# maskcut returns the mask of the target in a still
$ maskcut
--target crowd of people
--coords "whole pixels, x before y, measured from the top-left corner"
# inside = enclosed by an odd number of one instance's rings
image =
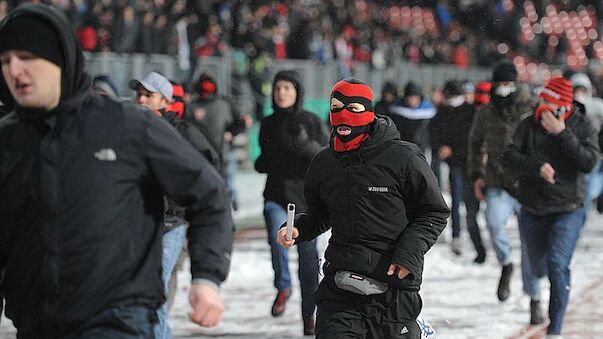
[[[519,224],[523,292],[530,298],[530,324],[543,324],[540,279],[547,276],[550,283],[547,337],[560,338],[570,290],[570,261],[593,201],[603,211],[601,159],[603,107],[587,74],[567,72],[534,89],[519,81],[516,66],[506,60],[494,66],[491,78],[481,83],[453,80],[446,82],[440,97],[427,94],[417,81],[404,84],[402,92],[393,80],[385,85],[377,101],[370,86],[349,76],[333,85],[329,100],[329,124],[303,109],[304,86],[294,70],[276,73],[271,88],[273,114],[260,120],[260,154],[254,169],[266,175],[264,213],[274,272],[275,298],[269,313],[281,317],[293,292],[286,248],[298,246],[303,334],[324,338],[365,335],[376,339],[406,334],[419,339],[422,329],[416,321],[422,307],[420,294],[424,257],[451,220],[451,252],[459,256],[465,251],[459,240],[465,223],[476,252],[475,264],[483,264],[490,245],[502,270],[495,289],[501,303],[508,299],[515,269],[506,227],[514,214]],[[0,26],[1,99],[8,114],[0,119],[0,302],[22,338],[55,337],[171,337],[167,319],[170,284],[179,257],[185,247],[191,259],[190,320],[202,326],[217,326],[225,309],[218,290],[228,274],[233,242],[232,208],[236,208],[236,193],[229,189],[229,142],[252,122],[218,94],[216,80],[204,73],[195,81],[192,95],[185,93],[183,86],[154,71],[129,83],[136,102],[121,101],[108,77],[90,78],[84,70],[82,49],[65,14],[50,5],[26,4],[11,11]],[[315,238],[330,229],[333,233],[326,251],[321,283]],[[447,206],[439,184],[444,163],[449,169],[451,204]],[[483,244],[476,216],[483,202],[490,244]],[[287,238],[286,212],[289,202],[298,207],[291,238]],[[461,220],[460,205],[466,204],[466,223]]]
[[[482,0],[460,1],[407,0],[393,1],[232,1],[225,0],[197,1],[176,0],[165,1],[61,1],[53,0],[48,2],[62,7],[72,23],[84,50],[93,52],[187,54],[193,57],[222,56],[232,49],[242,50],[252,59],[263,53],[274,59],[313,59],[323,62],[336,60],[349,69],[354,61],[367,62],[378,68],[384,68],[401,59],[416,64],[450,64],[465,68],[469,65],[491,66],[503,58],[520,55],[545,62],[563,64],[571,46],[567,38],[531,30],[535,38],[523,39],[521,19],[535,15],[539,18],[546,17],[547,5],[552,5],[560,11],[579,8],[587,9],[591,25],[600,34],[588,33],[593,43],[603,33],[598,25],[603,12],[599,1],[522,1],[515,0],[487,1]],[[23,1],[0,0],[0,19],[11,9]],[[596,56],[591,43],[587,51],[591,57]]]

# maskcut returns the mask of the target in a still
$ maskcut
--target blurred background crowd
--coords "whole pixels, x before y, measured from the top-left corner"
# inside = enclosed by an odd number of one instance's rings
[[[587,59],[603,59],[602,26],[603,3],[595,0],[523,0],[393,1],[337,0],[333,1],[303,0],[280,1],[252,0],[237,1],[209,0],[49,0],[54,4],[63,8],[72,21],[85,50],[99,52],[175,54],[186,48],[192,57],[223,56],[233,49],[243,50],[251,59],[264,52],[274,59],[313,59],[323,62],[335,59],[345,64],[355,61],[370,62],[374,67],[385,68],[397,59],[416,64],[451,64],[460,67],[471,65],[491,66],[502,58],[522,57],[515,62],[520,66],[532,63],[566,64],[570,67],[585,66]],[[0,19],[22,0],[0,0]]]

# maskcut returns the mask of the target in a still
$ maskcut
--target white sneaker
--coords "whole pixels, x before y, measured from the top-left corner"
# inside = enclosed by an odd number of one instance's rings
[[[461,246],[461,242],[460,238],[453,238],[451,242],[451,247],[452,251],[455,255],[460,256],[462,253]]]
[[[560,335],[546,335],[545,339],[562,339],[562,336]]]

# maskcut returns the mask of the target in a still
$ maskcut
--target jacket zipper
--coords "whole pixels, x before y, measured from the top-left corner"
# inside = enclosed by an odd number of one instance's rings
[[[346,154],[346,158],[348,165],[347,170],[346,168],[347,174],[348,197],[348,205],[350,221],[351,237],[352,239],[356,239],[357,232],[356,231],[356,226],[354,221],[353,210],[352,191],[353,187],[352,178],[352,163],[349,154]]]

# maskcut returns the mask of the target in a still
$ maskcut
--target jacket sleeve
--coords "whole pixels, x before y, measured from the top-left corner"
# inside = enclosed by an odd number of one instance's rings
[[[267,142],[266,132],[266,128],[264,123],[263,122],[260,126],[259,137],[259,144],[261,152],[259,156],[256,160],[254,164],[254,168],[257,172],[262,173],[267,173],[268,171],[266,160],[264,153],[265,151],[264,149]]]
[[[200,153],[216,168],[220,168],[221,164],[220,156],[213,146],[210,143],[205,135],[196,127],[190,123],[186,123],[183,127],[184,127],[184,134],[185,138],[193,147],[196,150]]]
[[[310,115],[309,123],[299,123],[299,125],[292,127],[290,133],[291,139],[291,143],[293,147],[292,151],[296,153],[309,164],[312,159],[328,142],[328,132],[324,123],[311,113],[306,113]]]
[[[538,159],[533,155],[523,153],[526,148],[530,132],[530,126],[533,116],[531,115],[520,122],[515,132],[512,143],[506,146],[503,157],[503,164],[506,170],[515,173],[519,176],[524,178],[540,176],[540,169],[544,163],[544,161]]]
[[[448,112],[442,112],[442,109],[438,109],[438,111],[436,115],[429,123],[430,134],[432,147],[433,151],[437,152],[441,146],[446,145],[450,145],[448,138],[448,129],[444,122],[445,118],[444,115]]]
[[[576,170],[585,173],[591,172],[597,161],[599,156],[600,150],[598,143],[595,141],[598,139],[594,126],[589,122],[584,120],[579,131],[575,131],[568,126],[559,134],[557,136],[561,144],[561,153],[568,162],[575,165]]]
[[[422,276],[424,254],[434,245],[439,235],[447,225],[447,221],[450,211],[440,192],[435,176],[420,151],[416,149],[411,155],[403,175],[404,199],[408,204],[407,209],[409,217],[409,223],[401,235],[393,255],[392,262],[408,269],[416,280]]]
[[[3,312],[4,299],[2,287],[2,273],[4,269],[3,266],[0,266],[0,324]]]
[[[485,176],[484,153],[484,145],[485,141],[484,134],[485,136],[484,125],[486,112],[483,108],[476,113],[470,129],[468,151],[468,173],[472,181],[478,178],[482,178]]]
[[[307,210],[296,215],[295,224],[298,229],[299,233],[296,243],[299,243],[313,239],[325,232],[331,227],[326,224],[329,218],[326,204],[320,196],[319,190],[320,186],[318,179],[324,176],[318,168],[317,163],[318,156],[313,159],[307,172],[304,184],[304,192],[307,205]]]
[[[156,178],[165,193],[180,205],[187,207],[186,218],[190,225],[187,235],[188,241],[188,247],[191,259],[191,273],[193,279],[206,279],[218,284],[225,280],[229,269],[233,238],[233,226],[231,215],[230,204],[227,197],[227,189],[221,177],[208,161],[203,157],[174,129],[166,122],[154,116],[147,125],[145,139],[145,156],[152,175]]]

